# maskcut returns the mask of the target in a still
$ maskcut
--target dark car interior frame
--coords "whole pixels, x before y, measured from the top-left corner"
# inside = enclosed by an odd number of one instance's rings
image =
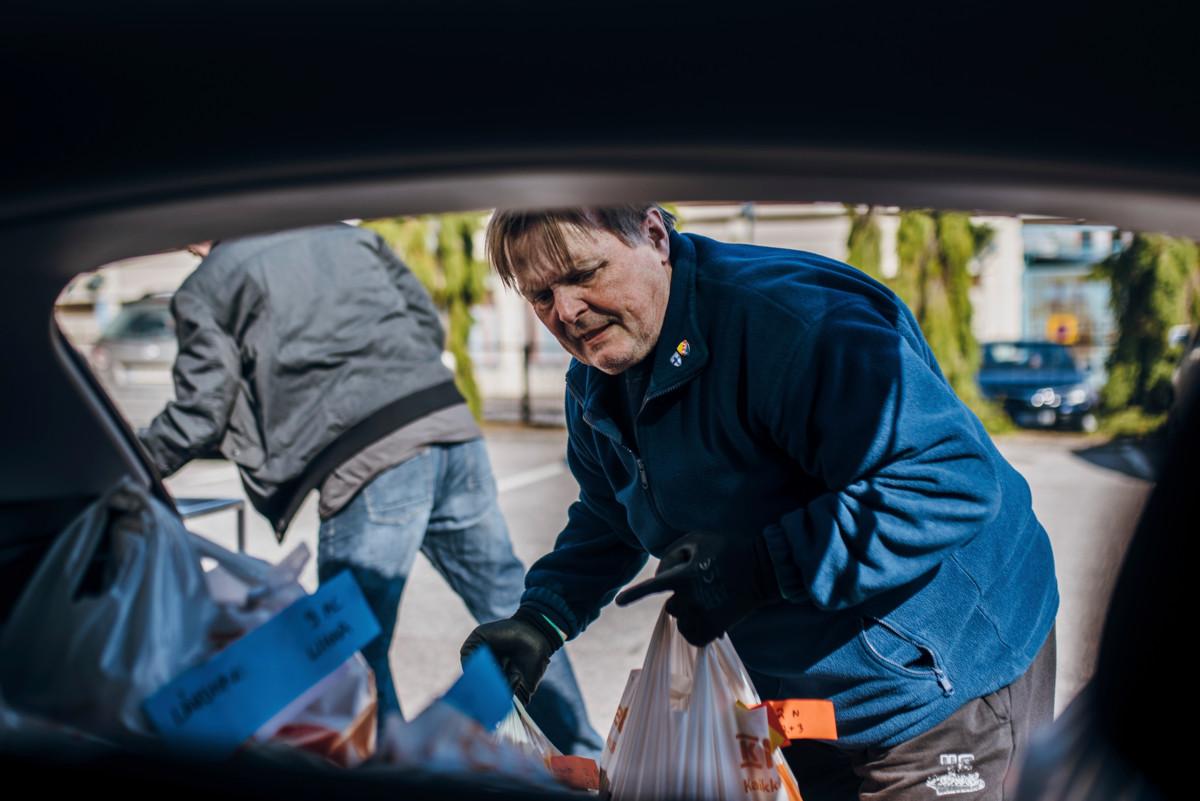
[[[1198,98],[1186,9],[1110,18],[1079,4],[1010,6],[1003,13],[959,3],[932,3],[918,13],[895,5],[779,9],[753,2],[711,10],[683,3],[567,8],[548,3],[272,3],[256,0],[235,6],[130,2],[118,8],[14,6],[1,26],[6,158],[0,198],[0,252],[4,261],[3,460],[0,475],[0,620],[6,614],[52,537],[89,501],[124,475],[164,492],[127,426],[53,323],[53,301],[72,276],[112,261],[211,239],[350,218],[472,209],[647,200],[808,200],[1051,215],[1200,238],[1200,151],[1190,123]],[[1179,745],[1159,737],[1173,700],[1191,696],[1166,623],[1188,613],[1166,600],[1181,584],[1181,550],[1197,521],[1197,410],[1176,435],[1117,584],[1094,680],[1027,760],[1022,798],[1154,796],[1181,767]],[[215,770],[160,753],[115,752],[35,738],[0,740],[5,777],[26,776],[51,790],[69,785],[118,786],[135,795],[316,797],[524,795],[501,782],[371,774],[327,775],[301,764],[236,760]]]

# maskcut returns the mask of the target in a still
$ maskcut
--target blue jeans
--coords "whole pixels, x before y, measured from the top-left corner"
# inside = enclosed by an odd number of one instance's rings
[[[480,624],[507,617],[515,611],[524,588],[525,569],[513,552],[507,528],[498,505],[496,487],[483,439],[432,447],[377,476],[335,515],[320,524],[318,551],[318,577],[323,582],[350,569],[381,627],[382,634],[361,651],[377,677],[380,722],[387,713],[401,713],[388,658],[401,596],[418,551],[425,555]],[[552,742],[564,752],[597,758],[604,743],[589,723],[581,694],[565,651],[560,651],[553,659],[527,710]]]

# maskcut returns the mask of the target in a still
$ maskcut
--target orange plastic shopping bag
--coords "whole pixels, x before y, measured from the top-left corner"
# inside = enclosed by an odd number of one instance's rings
[[[778,748],[779,736],[772,737],[768,708],[762,705],[747,673],[727,636],[697,650],[685,641],[666,612],[660,613],[642,668],[631,673],[601,759],[601,794],[618,801],[653,801],[684,798],[717,801],[802,801],[791,772]]]

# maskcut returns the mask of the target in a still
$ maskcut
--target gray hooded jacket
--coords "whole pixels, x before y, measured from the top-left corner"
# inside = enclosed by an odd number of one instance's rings
[[[172,302],[180,348],[173,372],[176,397],[142,434],[142,440],[160,471],[167,476],[194,458],[218,452],[238,465],[247,494],[257,510],[270,520],[280,540],[304,497],[333,469],[371,443],[415,419],[463,401],[441,356],[445,338],[435,309],[423,286],[376,233],[345,224],[219,242],[179,289]]]

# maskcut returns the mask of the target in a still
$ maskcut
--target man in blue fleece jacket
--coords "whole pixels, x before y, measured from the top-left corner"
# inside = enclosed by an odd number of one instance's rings
[[[520,697],[533,691],[553,651],[582,631],[615,596],[620,605],[655,592],[672,592],[666,605],[687,640],[701,646],[727,632],[764,698],[825,698],[835,703],[838,742],[800,741],[785,750],[805,798],[929,798],[949,794],[1000,799],[1005,776],[1033,726],[1053,716],[1054,626],[1058,598],[1049,539],[1033,513],[1029,489],[945,381],[911,313],[889,290],[847,265],[809,253],[719,242],[674,232],[672,217],[656,205],[630,206],[495,214],[488,231],[488,252],[501,277],[524,295],[541,321],[575,358],[567,372],[568,462],[581,490],[553,550],[530,568],[520,609],[512,618],[477,627],[463,648],[491,647]],[[655,578],[617,594],[651,554],[661,559]]]

